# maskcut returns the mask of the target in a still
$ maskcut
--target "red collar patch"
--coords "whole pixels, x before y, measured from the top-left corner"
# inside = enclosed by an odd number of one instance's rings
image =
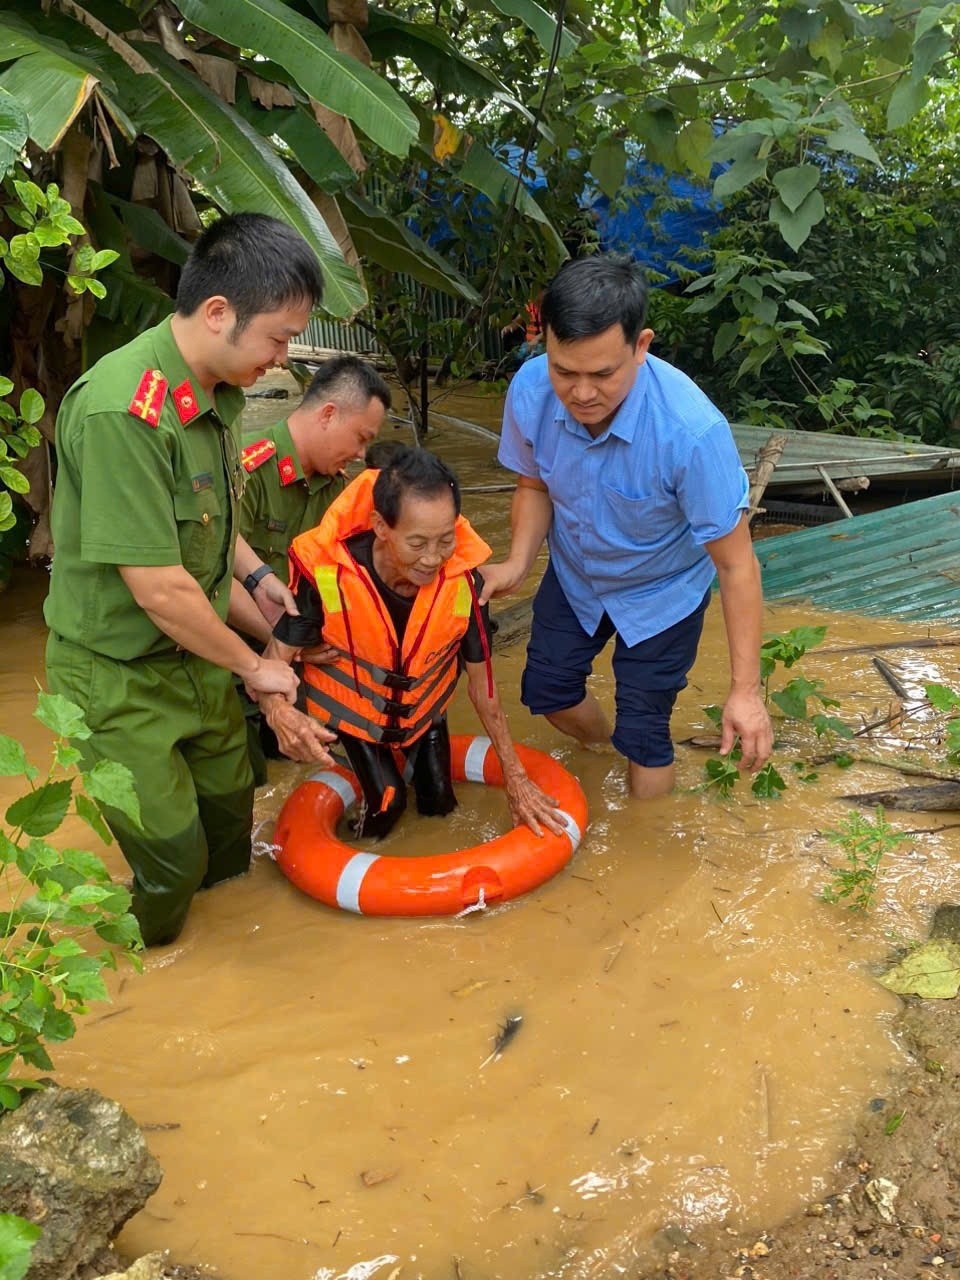
[[[277,463],[282,486],[286,487],[297,480],[296,469],[291,455],[280,459],[279,458]]]
[[[147,369],[142,376],[136,392],[128,408],[129,412],[153,428],[158,425],[169,383],[158,369]]]
[[[186,425],[199,414],[200,410],[195,393],[188,378],[171,392],[181,425]]]
[[[246,446],[241,452],[240,458],[243,468],[250,474],[276,453],[276,444],[271,440],[266,438]]]

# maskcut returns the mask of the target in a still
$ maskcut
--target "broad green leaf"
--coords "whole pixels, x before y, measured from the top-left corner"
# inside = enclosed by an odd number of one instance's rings
[[[713,193],[718,200],[723,200],[745,188],[755,181],[765,177],[767,172],[767,160],[754,156],[735,160],[731,166],[719,175],[714,182]]]
[[[790,212],[795,212],[811,192],[817,187],[820,177],[820,169],[814,164],[804,164],[782,170],[775,174],[772,180],[779,193],[780,199]]]
[[[68,769],[79,763],[82,758],[82,754],[79,749],[68,744],[58,742],[55,747],[54,751],[54,755],[56,763],[60,768]]]
[[[19,101],[28,118],[30,137],[41,149],[48,151],[56,147],[88,100],[97,83],[96,78],[72,62],[44,49],[16,60],[0,76],[0,87]],[[0,13],[0,40],[4,37],[4,18]]]
[[[84,954],[84,949],[75,939],[68,937],[63,937],[57,941],[51,949],[51,956],[58,958],[63,958],[72,957]]]
[[[713,346],[713,359],[718,360],[728,353],[736,341],[739,335],[739,322],[728,321],[721,324],[715,334]]]
[[[334,194],[355,183],[357,176],[346,160],[309,111],[302,107],[262,109],[238,91],[237,110],[264,138],[279,137],[291,151],[301,167],[323,192]]]
[[[809,40],[808,47],[813,58],[826,60],[832,72],[838,67],[843,57],[845,46],[845,38],[844,33],[840,25],[834,22],[828,22]]]
[[[65,865],[88,880],[110,884],[109,872],[99,857],[89,851],[67,848],[62,851],[61,856]],[[82,797],[77,796],[78,802]]]
[[[923,686],[929,702],[936,710],[953,713],[960,709],[960,694],[949,687],[938,683],[928,683]]]
[[[112,921],[95,925],[95,933],[105,941],[117,945],[142,948],[143,942],[139,924],[135,917],[128,913]]]
[[[532,31],[548,55],[554,48],[557,32],[557,24],[553,15],[532,0],[493,0],[493,4],[501,13],[518,19]],[[577,48],[578,40],[568,29],[564,28],[560,36],[559,55],[561,59],[568,57]]]
[[[442,28],[436,24],[410,21],[378,5],[370,5],[368,25],[362,34],[374,60],[379,63],[395,57],[407,58],[444,94],[487,100],[495,93],[507,91],[505,85],[486,67],[463,54]]]
[[[113,891],[111,887],[107,887],[103,885],[87,884],[80,884],[71,888],[66,899],[69,906],[98,905],[110,897]]]
[[[506,207],[510,203],[518,178],[497,159],[490,150],[477,140],[470,145],[466,158],[458,172],[458,176],[463,183],[478,190],[496,205]],[[516,211],[538,223],[542,234],[554,251],[555,256],[562,259],[568,256],[562,240],[547,216],[520,180],[516,204]]]
[[[891,131],[900,128],[915,116],[927,102],[929,95],[929,86],[926,80],[915,81],[905,76],[898,81],[887,106],[887,126]]]
[[[813,226],[824,218],[826,210],[822,194],[817,190],[813,190],[805,199],[796,210],[790,211],[779,198],[773,200],[770,205],[770,218],[778,227],[784,239],[794,250],[798,250],[808,237]]]
[[[43,785],[15,802],[6,810],[5,820],[10,827],[21,828],[29,835],[43,837],[57,829],[65,816],[70,803],[72,784],[69,779]]]
[[[233,110],[156,45],[137,44],[138,49],[158,71],[157,77],[136,76],[118,59],[110,64],[121,87],[122,98],[141,130],[161,144],[173,161],[192,175],[228,213],[254,210],[286,220],[303,235],[320,259],[325,279],[324,309],[335,316],[348,316],[366,303],[366,295],[354,272],[346,263],[332,234],[303,190],[271,147]]]
[[[97,805],[85,795],[78,793],[75,799],[75,803],[77,814],[83,821],[87,823],[106,845],[112,843],[112,835]]]
[[[92,735],[85,721],[83,709],[62,695],[41,691],[38,695],[35,717],[55,734],[69,739],[84,740]]]
[[[74,1019],[65,1010],[49,1009],[46,1013],[41,1032],[42,1036],[47,1040],[53,1042],[62,1042],[73,1037],[76,1027]]]
[[[26,143],[29,131],[27,114],[19,100],[5,88],[0,87],[0,180],[4,177],[17,161]]]
[[[13,492],[24,494],[29,492],[30,485],[26,477],[14,467],[0,465],[0,481],[4,484]]]
[[[481,297],[465,278],[443,256],[412,233],[402,221],[393,218],[355,192],[344,192],[340,198],[340,207],[358,252],[391,271],[405,273],[427,286],[464,299],[471,303],[478,303]]]
[[[798,677],[791,681],[784,689],[772,694],[771,699],[788,717],[796,719],[805,719],[807,712],[807,700],[816,692],[818,685],[802,677]]]
[[[105,983],[99,973],[91,972],[71,972],[64,981],[64,988],[73,998],[85,1001],[105,1001],[109,999]]]
[[[106,195],[106,199],[119,216],[134,241],[144,249],[180,266],[185,263],[190,251],[190,245],[176,233],[157,211],[147,206],[133,203],[112,195]]]
[[[785,781],[774,765],[769,763],[756,773],[751,788],[753,794],[760,799],[778,799],[787,786]]]
[[[836,151],[855,155],[867,160],[876,165],[881,164],[880,159],[875,149],[862,130],[851,124],[847,124],[827,134],[825,140],[827,146]]]
[[[0,375],[0,397],[5,397],[14,389],[14,383],[8,378],[6,376]]]
[[[45,405],[43,397],[33,388],[26,388],[21,398],[19,410],[20,416],[25,423],[32,425],[39,421],[43,416]]]
[[[23,775],[31,779],[37,776],[38,770],[29,763],[23,747],[19,741],[4,735],[0,735],[0,776],[7,777]]]
[[[941,58],[950,52],[952,45],[951,37],[943,27],[935,26],[924,33],[914,44],[911,71],[911,78],[915,81],[926,80]]]
[[[626,154],[623,140],[615,138],[606,138],[599,143],[591,156],[589,171],[604,195],[613,200],[623,183],[626,166]]]
[[[819,325],[819,318],[806,306],[795,299],[789,298],[784,301],[785,307],[790,310],[808,320],[814,324]]]
[[[132,821],[139,828],[141,824],[139,801],[136,794],[132,772],[127,767],[115,761],[101,760],[89,771],[82,775],[84,789],[89,796],[103,805],[117,809]]]
[[[918,42],[928,31],[940,25],[947,15],[946,11],[951,6],[929,6],[919,10],[914,29],[914,43]]]
[[[712,145],[714,136],[712,127],[709,121],[702,118],[689,120],[679,131],[676,142],[678,158],[689,170],[703,179],[709,176],[712,163],[708,154]]]
[[[184,18],[235,46],[252,49],[283,66],[295,79],[300,88],[318,102],[354,121],[368,137],[393,155],[405,156],[419,132],[416,117],[398,93],[381,77],[350,56],[339,52],[322,29],[280,0],[178,0]]]

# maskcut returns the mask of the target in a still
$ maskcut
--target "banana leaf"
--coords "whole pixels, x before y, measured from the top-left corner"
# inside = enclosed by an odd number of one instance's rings
[[[445,94],[487,100],[496,92],[506,92],[506,88],[499,78],[478,62],[464,55],[440,27],[430,24],[411,22],[379,6],[371,5],[369,12],[369,25],[364,34],[365,41],[374,59],[380,63],[392,57],[403,57],[414,63],[427,78]]]
[[[504,14],[518,19],[532,31],[543,48],[550,54],[555,40],[557,24],[553,16],[533,0],[492,0],[494,7]],[[564,28],[560,39],[559,58],[567,58],[576,48],[579,41],[568,29]]]
[[[240,48],[252,49],[283,66],[303,90],[321,104],[353,121],[370,139],[394,155],[405,156],[417,134],[416,119],[401,96],[382,78],[352,57],[339,52],[322,29],[280,0],[178,0],[180,10],[186,20]]]
[[[16,162],[29,136],[29,128],[28,119],[21,103],[4,88],[0,88],[0,178],[6,175]]]
[[[358,252],[388,270],[409,275],[426,286],[463,299],[471,303],[479,303],[480,296],[468,281],[440,254],[419,238],[402,223],[356,192],[345,192],[339,198],[340,207]]]
[[[484,194],[493,203],[501,207],[508,206],[519,178],[498,160],[492,152],[477,140],[470,144],[465,160],[457,172],[459,180]],[[538,223],[542,235],[556,257],[562,260],[568,256],[560,236],[547,216],[521,181],[516,199],[516,208],[518,212]]]
[[[227,212],[258,211],[281,218],[300,231],[319,257],[325,276],[324,309],[334,316],[348,317],[365,304],[367,296],[360,281],[344,260],[332,235],[307,195],[275,152],[238,114],[157,45],[138,41],[135,47],[157,72],[156,76],[137,75],[108,49],[108,64],[120,86],[122,100],[142,132],[157,140],[174,163],[182,168]]]

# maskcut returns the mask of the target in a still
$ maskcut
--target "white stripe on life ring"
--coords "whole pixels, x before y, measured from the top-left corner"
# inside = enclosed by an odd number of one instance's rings
[[[323,784],[335,792],[343,802],[343,811],[347,812],[356,802],[356,795],[353,787],[350,782],[339,774],[332,771],[320,771],[310,776],[309,781]]]
[[[491,746],[490,737],[478,736],[473,739],[465,755],[464,776],[467,781],[481,783],[485,782],[484,773],[484,765],[487,753]]]
[[[363,914],[358,901],[363,881],[370,866],[379,859],[379,855],[365,852],[355,854],[344,867],[339,878],[336,892],[337,904],[340,908]]]
[[[582,834],[577,824],[571,815],[565,811],[558,809],[556,815],[565,827],[572,846],[572,852],[575,853],[582,839]]]

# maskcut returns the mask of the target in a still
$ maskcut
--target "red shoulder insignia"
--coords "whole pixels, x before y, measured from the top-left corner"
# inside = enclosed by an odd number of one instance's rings
[[[278,468],[282,486],[286,486],[297,480],[296,470],[291,456],[287,456],[278,460]]]
[[[187,425],[200,411],[196,396],[188,378],[171,392],[181,425]]]
[[[243,468],[250,474],[276,453],[276,446],[273,440],[265,438],[243,448],[240,455]]]
[[[142,376],[136,392],[128,408],[130,413],[154,428],[158,425],[169,384],[158,369],[147,369]]]

